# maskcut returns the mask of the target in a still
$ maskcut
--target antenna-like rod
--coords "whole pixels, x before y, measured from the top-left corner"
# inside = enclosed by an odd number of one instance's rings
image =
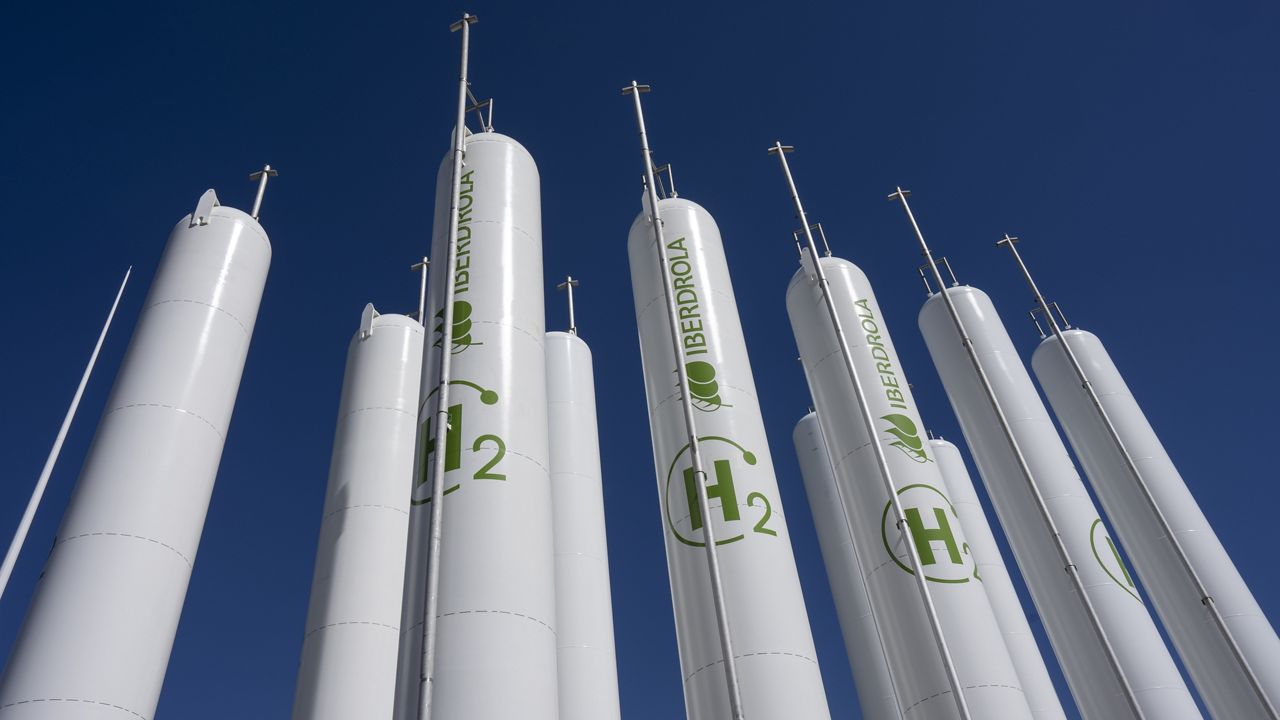
[[[41,473],[0,568],[0,597],[2,597],[41,501],[51,475],[106,336],[131,273],[131,265],[126,272],[83,374]]]
[[[938,263],[925,240],[907,200],[911,192],[898,187],[887,199],[900,201],[909,221],[959,337],[1018,465],[1021,473],[1034,500],[1041,519],[1049,530],[1060,561],[1083,605],[1093,630],[1102,646],[1127,702],[1136,717],[1141,720],[1145,717],[1129,680],[1103,627],[1079,573],[1046,502],[1035,481],[1031,470],[968,333],[944,281]]]
[[[892,477],[887,457],[880,442],[874,440],[871,444],[884,486],[895,515],[895,526],[902,535],[912,570],[948,680],[956,706],[962,720],[971,718],[960,679],[947,644],[917,548],[908,536],[904,509]],[[819,258],[817,244],[797,191],[786,157],[794,148],[775,141],[775,145],[767,150],[778,157],[803,233],[810,257],[847,373],[853,386],[861,417],[870,434],[874,434],[875,421],[867,398],[864,393],[850,347],[830,291],[829,283]]]
[[[250,174],[249,179],[259,183],[250,215],[255,221],[259,219],[260,210],[269,178],[278,176],[278,171],[274,169],[267,163],[262,170]]]
[[[417,317],[421,325],[425,328],[426,322],[425,315],[427,282],[428,278],[430,262],[428,258],[424,256],[419,263],[411,264],[411,271],[420,271],[420,284]]]
[[[567,275],[565,281],[557,285],[557,290],[567,290],[569,321],[569,333],[577,336],[577,331],[574,306],[574,289],[580,285],[580,280],[573,279],[571,275]]]
[[[1214,600],[1192,564],[1188,555],[1138,467],[1132,454],[1123,441],[1080,362],[1066,340],[1057,319],[1050,311],[1050,306],[1034,281],[1016,246],[1020,239],[1007,234],[995,244],[1008,247],[1019,267],[1039,307],[1059,345],[1107,431],[1109,437],[1123,459],[1129,473],[1158,522],[1161,530],[1200,597],[1199,601],[1208,611],[1211,618],[1246,676],[1251,687],[1272,720],[1278,717],[1277,710],[1263,688],[1259,679],[1240,648]]]
[[[621,90],[624,95],[632,95],[638,125],[652,225],[666,304],[681,401],[690,451],[690,455],[701,516],[708,519],[704,526],[704,536],[707,562],[730,702],[731,720],[744,720],[740,688],[720,570],[706,485],[707,477],[703,467],[690,391],[683,346],[679,338],[677,306],[670,290],[671,280],[653,165],[645,126],[640,94],[650,90],[649,85],[639,85],[635,81]]]
[[[440,370],[437,400],[437,432],[445,439],[451,431],[448,412],[451,371],[452,337],[455,290],[455,272],[459,226],[459,211],[466,131],[465,118],[467,107],[469,37],[470,27],[478,19],[465,12],[461,20],[449,26],[452,33],[461,30],[461,54],[453,153],[446,264],[441,274],[445,284],[443,306]],[[419,719],[430,720],[434,676],[443,511],[444,478],[447,452],[436,451],[432,479],[431,519],[428,546],[427,588],[423,612],[423,642],[419,690]],[[445,441],[441,439],[439,446],[443,448]]]

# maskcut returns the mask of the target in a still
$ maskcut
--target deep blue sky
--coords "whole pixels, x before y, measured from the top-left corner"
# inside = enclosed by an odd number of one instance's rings
[[[137,271],[10,589],[0,604],[0,656],[6,658],[169,230],[212,185],[226,203],[247,208],[253,192],[244,174],[267,161],[281,169],[263,210],[275,257],[160,708],[167,718],[285,718],[291,703],[346,345],[368,300],[384,311],[408,311],[416,302],[417,282],[407,266],[427,250],[435,171],[449,141],[458,40],[446,28],[466,8],[482,18],[474,33],[473,78],[477,94],[497,97],[496,127],[525,143],[542,171],[547,287],[567,271],[582,278],[579,326],[595,351],[622,697],[628,718],[675,718],[683,711],[624,242],[638,205],[640,165],[630,106],[617,89],[634,78],[655,86],[645,100],[656,157],[674,164],[681,194],[708,207],[722,228],[834,717],[858,717],[853,689],[789,437],[809,401],[782,301],[794,261],[791,212],[779,172],[764,149],[776,139],[798,146],[792,165],[811,216],[824,223],[836,251],[867,269],[930,428],[951,439],[960,436],[914,322],[923,297],[915,245],[901,211],[883,198],[898,184],[911,189],[924,232],[962,278],[990,292],[1025,353],[1037,340],[1023,316],[1031,301],[996,238],[1017,233],[1041,284],[1077,323],[1101,334],[1265,609],[1280,613],[1280,579],[1274,571],[1275,466],[1269,421],[1280,398],[1274,363],[1275,189],[1280,153],[1280,9],[1273,3],[807,3],[472,3],[208,3],[133,5],[19,3],[0,21],[0,208],[6,234],[0,304],[9,311],[9,340],[0,346],[4,398],[0,442],[0,536],[14,528],[122,272],[131,262]],[[549,295],[550,328],[563,325],[563,301]]]

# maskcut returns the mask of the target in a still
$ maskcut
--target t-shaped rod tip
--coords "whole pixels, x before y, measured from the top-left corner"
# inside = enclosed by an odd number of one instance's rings
[[[910,196],[911,192],[902,188],[897,185],[895,192],[891,193],[887,196],[887,199],[892,200],[897,199],[901,199],[905,200],[905,198]]]
[[[1011,246],[1019,242],[1019,238],[1015,236],[1011,236],[1007,233],[1005,233],[1004,237],[995,244],[998,246],[1007,245]]]
[[[269,178],[278,176],[278,171],[271,167],[270,164],[265,164],[262,170],[249,174],[249,180],[259,182],[254,203],[250,215],[255,220],[259,219],[260,210],[266,187]]]

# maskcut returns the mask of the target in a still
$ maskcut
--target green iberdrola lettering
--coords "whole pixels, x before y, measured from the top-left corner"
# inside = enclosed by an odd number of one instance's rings
[[[677,327],[686,358],[703,355],[708,352],[707,337],[704,327],[699,298],[685,237],[680,237],[667,244],[667,262],[671,276],[672,290],[677,312]],[[694,406],[701,411],[710,412],[729,406],[722,401],[716,379],[716,367],[703,360],[687,361],[685,367]]]
[[[886,345],[888,337],[881,334],[874,315],[869,306],[869,299],[856,300],[855,305],[860,308],[858,315],[871,354],[876,363],[876,367],[881,383],[890,406],[901,409],[907,409],[906,400],[901,388],[897,373],[890,359]]]
[[[469,289],[471,259],[469,248],[472,236],[471,219],[472,208],[474,201],[474,182],[472,178],[474,171],[470,171],[463,174],[460,181],[460,189],[458,213],[458,232],[455,268],[454,289],[455,295],[467,293]]]

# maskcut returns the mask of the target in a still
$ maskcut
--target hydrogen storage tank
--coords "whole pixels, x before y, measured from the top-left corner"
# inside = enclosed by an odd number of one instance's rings
[[[628,248],[657,479],[687,711],[690,720],[722,720],[731,714],[703,539],[703,523],[713,523],[745,714],[752,720],[826,719],[829,712],[765,431],[720,233],[708,211],[686,199],[668,198],[659,200],[667,245],[666,254],[679,316],[678,333],[685,352],[700,451],[705,467],[711,518],[701,517],[678,384],[659,256],[650,214],[642,211],[630,228]]]
[[[456,266],[447,268],[452,155],[443,160],[438,177],[430,270],[429,333],[424,354],[418,444],[413,485],[397,695],[398,717],[416,718],[425,600],[427,542],[434,452],[445,452],[445,478],[432,717],[441,720],[475,720],[518,717],[529,720],[554,720],[558,717],[555,588],[544,341],[545,332],[539,175],[532,157],[518,142],[504,135],[487,132],[467,136],[458,219]],[[440,359],[444,351],[452,354],[447,433],[436,427]],[[441,348],[445,282],[455,283],[451,345]]]
[[[272,251],[266,233],[249,214],[219,204],[211,189],[203,195],[194,213],[181,220],[171,233],[45,568],[0,685],[0,718],[7,720],[110,720],[153,717],[167,667],[267,275]]]
[[[1074,563],[1103,630],[1147,718],[1196,718],[1201,717],[1118,551],[1073,464],[989,296],[974,287],[958,286],[947,289],[981,362],[1069,556]],[[1058,553],[1049,525],[1045,522],[989,400],[962,345],[941,294],[934,294],[924,305],[917,319],[927,346],[1033,600],[1080,712],[1086,718],[1133,718],[1122,687]]]
[[[370,303],[364,310],[361,325],[349,345],[305,630],[293,712],[294,720],[339,720],[358,717],[388,718],[392,715],[408,523],[408,482],[412,475],[423,340],[423,325],[400,314],[378,314]]]
[[[787,290],[787,308],[805,372],[850,521],[871,604],[886,641],[885,648],[899,703],[910,718],[955,718],[958,712],[905,545],[897,528],[872,443],[880,443],[888,461],[892,482],[904,509],[906,523],[925,572],[942,630],[972,716],[985,719],[1031,718],[1029,707],[975,566],[960,523],[927,444],[911,392],[867,278],[854,264],[836,257],[820,258],[875,426],[866,428],[808,250]]]
[[[1065,714],[1023,609],[1010,575],[959,449],[956,445],[943,439],[929,439],[929,445],[933,452],[945,485],[970,545],[976,570],[981,579],[1024,691],[1033,716],[1037,720],[1065,720]]]
[[[871,608],[861,566],[854,548],[847,512],[837,486],[816,413],[811,411],[797,423],[792,435],[802,476],[855,684],[861,716],[867,720],[900,720],[902,712],[898,705],[884,651],[884,641]]]
[[[1266,713],[1225,640],[1201,602],[1201,598],[1078,379],[1056,337],[1050,335],[1036,350],[1031,364],[1107,514],[1115,520],[1120,538],[1168,633],[1211,714],[1216,718],[1265,717]],[[1085,330],[1069,329],[1063,333],[1173,531],[1271,702],[1280,705],[1280,640],[1191,493],[1099,338]]]
[[[588,345],[575,334],[549,331],[546,335],[548,422],[554,524],[556,593],[558,626],[558,668],[560,720],[617,720],[621,716],[616,663],[592,358]]]

